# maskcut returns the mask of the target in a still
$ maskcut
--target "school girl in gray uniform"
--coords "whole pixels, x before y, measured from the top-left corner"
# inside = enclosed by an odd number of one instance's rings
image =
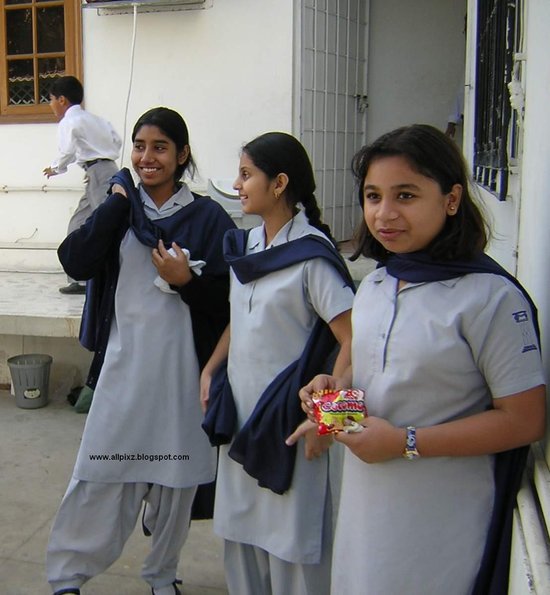
[[[217,336],[215,327],[204,321],[209,312],[211,322],[226,308],[228,283],[227,268],[222,258],[221,243],[224,231],[235,226],[225,211],[211,199],[193,194],[179,178],[192,163],[187,127],[179,114],[166,108],[156,108],[144,114],[134,127],[132,163],[142,182],[136,191],[128,169],[116,175],[112,194],[83,227],[69,236],[60,248],[60,258],[69,272],[80,278],[92,278],[84,320],[95,319],[96,324],[84,331],[95,337],[95,355],[90,374],[95,391],[73,474],[52,529],[47,554],[48,579],[56,594],[79,593],[80,586],[115,562],[134,527],[143,503],[147,503],[145,525],[152,536],[151,551],[143,564],[142,577],[148,582],[154,595],[173,595],[179,593],[175,581],[180,552],[188,532],[191,509],[197,486],[215,479],[215,454],[200,427],[199,378],[201,333]],[[164,240],[174,239],[172,257]],[[190,267],[193,260],[197,266],[194,272]]]
[[[291,485],[282,494],[262,485],[262,481],[248,474],[240,463],[231,457],[232,445],[221,446],[220,451],[213,530],[225,539],[225,568],[227,584],[232,595],[256,595],[260,593],[304,595],[318,595],[329,592],[333,502],[329,474],[328,444],[316,444],[316,430],[308,438],[309,443],[299,442]],[[232,269],[230,301],[231,323],[204,371],[201,382],[202,397],[206,401],[210,378],[224,357],[228,355],[228,376],[237,412],[237,433],[250,420],[263,393],[274,379],[301,355],[317,321],[321,319],[327,323],[341,345],[335,369],[347,366],[351,336],[349,316],[354,293],[329,262],[322,258],[313,258],[295,263],[248,282],[241,282]],[[243,252],[242,262],[263,254],[271,261],[281,247],[299,245],[302,239],[312,236],[323,239],[330,246],[313,193],[315,187],[310,163],[305,150],[294,137],[281,133],[266,133],[244,146],[235,187],[239,192],[244,212],[262,215],[264,223],[250,231]],[[297,391],[287,397],[299,404]],[[265,467],[273,454],[265,451]],[[279,430],[274,426],[263,429],[275,433]],[[296,209],[299,202],[305,210]],[[277,460],[270,463],[277,469]]]

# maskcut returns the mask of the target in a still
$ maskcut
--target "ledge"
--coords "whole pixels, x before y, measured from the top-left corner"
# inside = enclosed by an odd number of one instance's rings
[[[0,272],[0,334],[49,337],[78,337],[84,299],[84,295],[64,295],[58,292],[59,287],[67,284],[65,273],[32,273]]]

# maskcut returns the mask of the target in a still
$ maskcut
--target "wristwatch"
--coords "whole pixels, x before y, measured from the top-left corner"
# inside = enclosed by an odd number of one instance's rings
[[[413,460],[419,458],[420,454],[416,446],[416,428],[413,426],[408,426],[406,429],[406,444],[405,449],[403,453],[403,457],[409,460]]]

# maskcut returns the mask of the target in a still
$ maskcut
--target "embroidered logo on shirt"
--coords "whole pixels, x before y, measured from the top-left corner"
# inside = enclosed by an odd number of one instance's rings
[[[521,331],[524,345],[522,351],[524,353],[531,351],[537,351],[538,349],[533,337],[532,332],[532,328],[530,324],[524,324],[529,322],[529,317],[527,311],[521,310],[512,313],[514,319],[516,323],[521,324]]]

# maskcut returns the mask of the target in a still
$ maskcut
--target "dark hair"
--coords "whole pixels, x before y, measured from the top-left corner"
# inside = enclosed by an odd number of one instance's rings
[[[454,216],[448,216],[442,230],[426,249],[433,259],[440,260],[471,259],[478,251],[483,251],[487,243],[488,232],[486,223],[479,206],[474,202],[470,191],[468,170],[463,157],[456,144],[441,131],[429,125],[417,124],[399,128],[382,136],[372,143],[359,150],[352,160],[352,171],[358,186],[358,199],[363,209],[363,188],[369,167],[377,159],[393,156],[400,156],[406,159],[412,169],[438,183],[443,194],[448,194],[456,183],[462,185],[462,195],[457,212]],[[371,234],[363,219],[355,236],[357,248],[351,259],[356,259],[360,254],[384,263],[389,253]]]
[[[242,151],[249,156],[255,166],[264,172],[271,181],[280,173],[286,174],[288,178],[288,184],[285,190],[284,195],[288,205],[293,211],[298,203],[302,203],[307,218],[310,224],[321,231],[335,244],[328,226],[321,221],[321,213],[314,194],[316,186],[312,165],[304,147],[294,136],[281,132],[269,132],[261,135],[244,145]]]
[[[82,103],[84,94],[83,86],[77,78],[73,76],[64,76],[55,79],[51,87],[50,94],[57,98],[63,96],[73,105],[78,105]]]
[[[177,112],[171,109],[164,107],[157,107],[149,110],[140,116],[135,125],[131,137],[133,143],[139,130],[144,126],[155,126],[160,129],[163,133],[175,143],[177,152],[182,152],[186,145],[189,146],[189,151],[187,160],[182,164],[177,166],[174,176],[176,182],[180,180],[186,170],[189,170],[191,179],[196,171],[196,166],[191,151],[189,144],[189,135],[187,126],[181,115]]]

